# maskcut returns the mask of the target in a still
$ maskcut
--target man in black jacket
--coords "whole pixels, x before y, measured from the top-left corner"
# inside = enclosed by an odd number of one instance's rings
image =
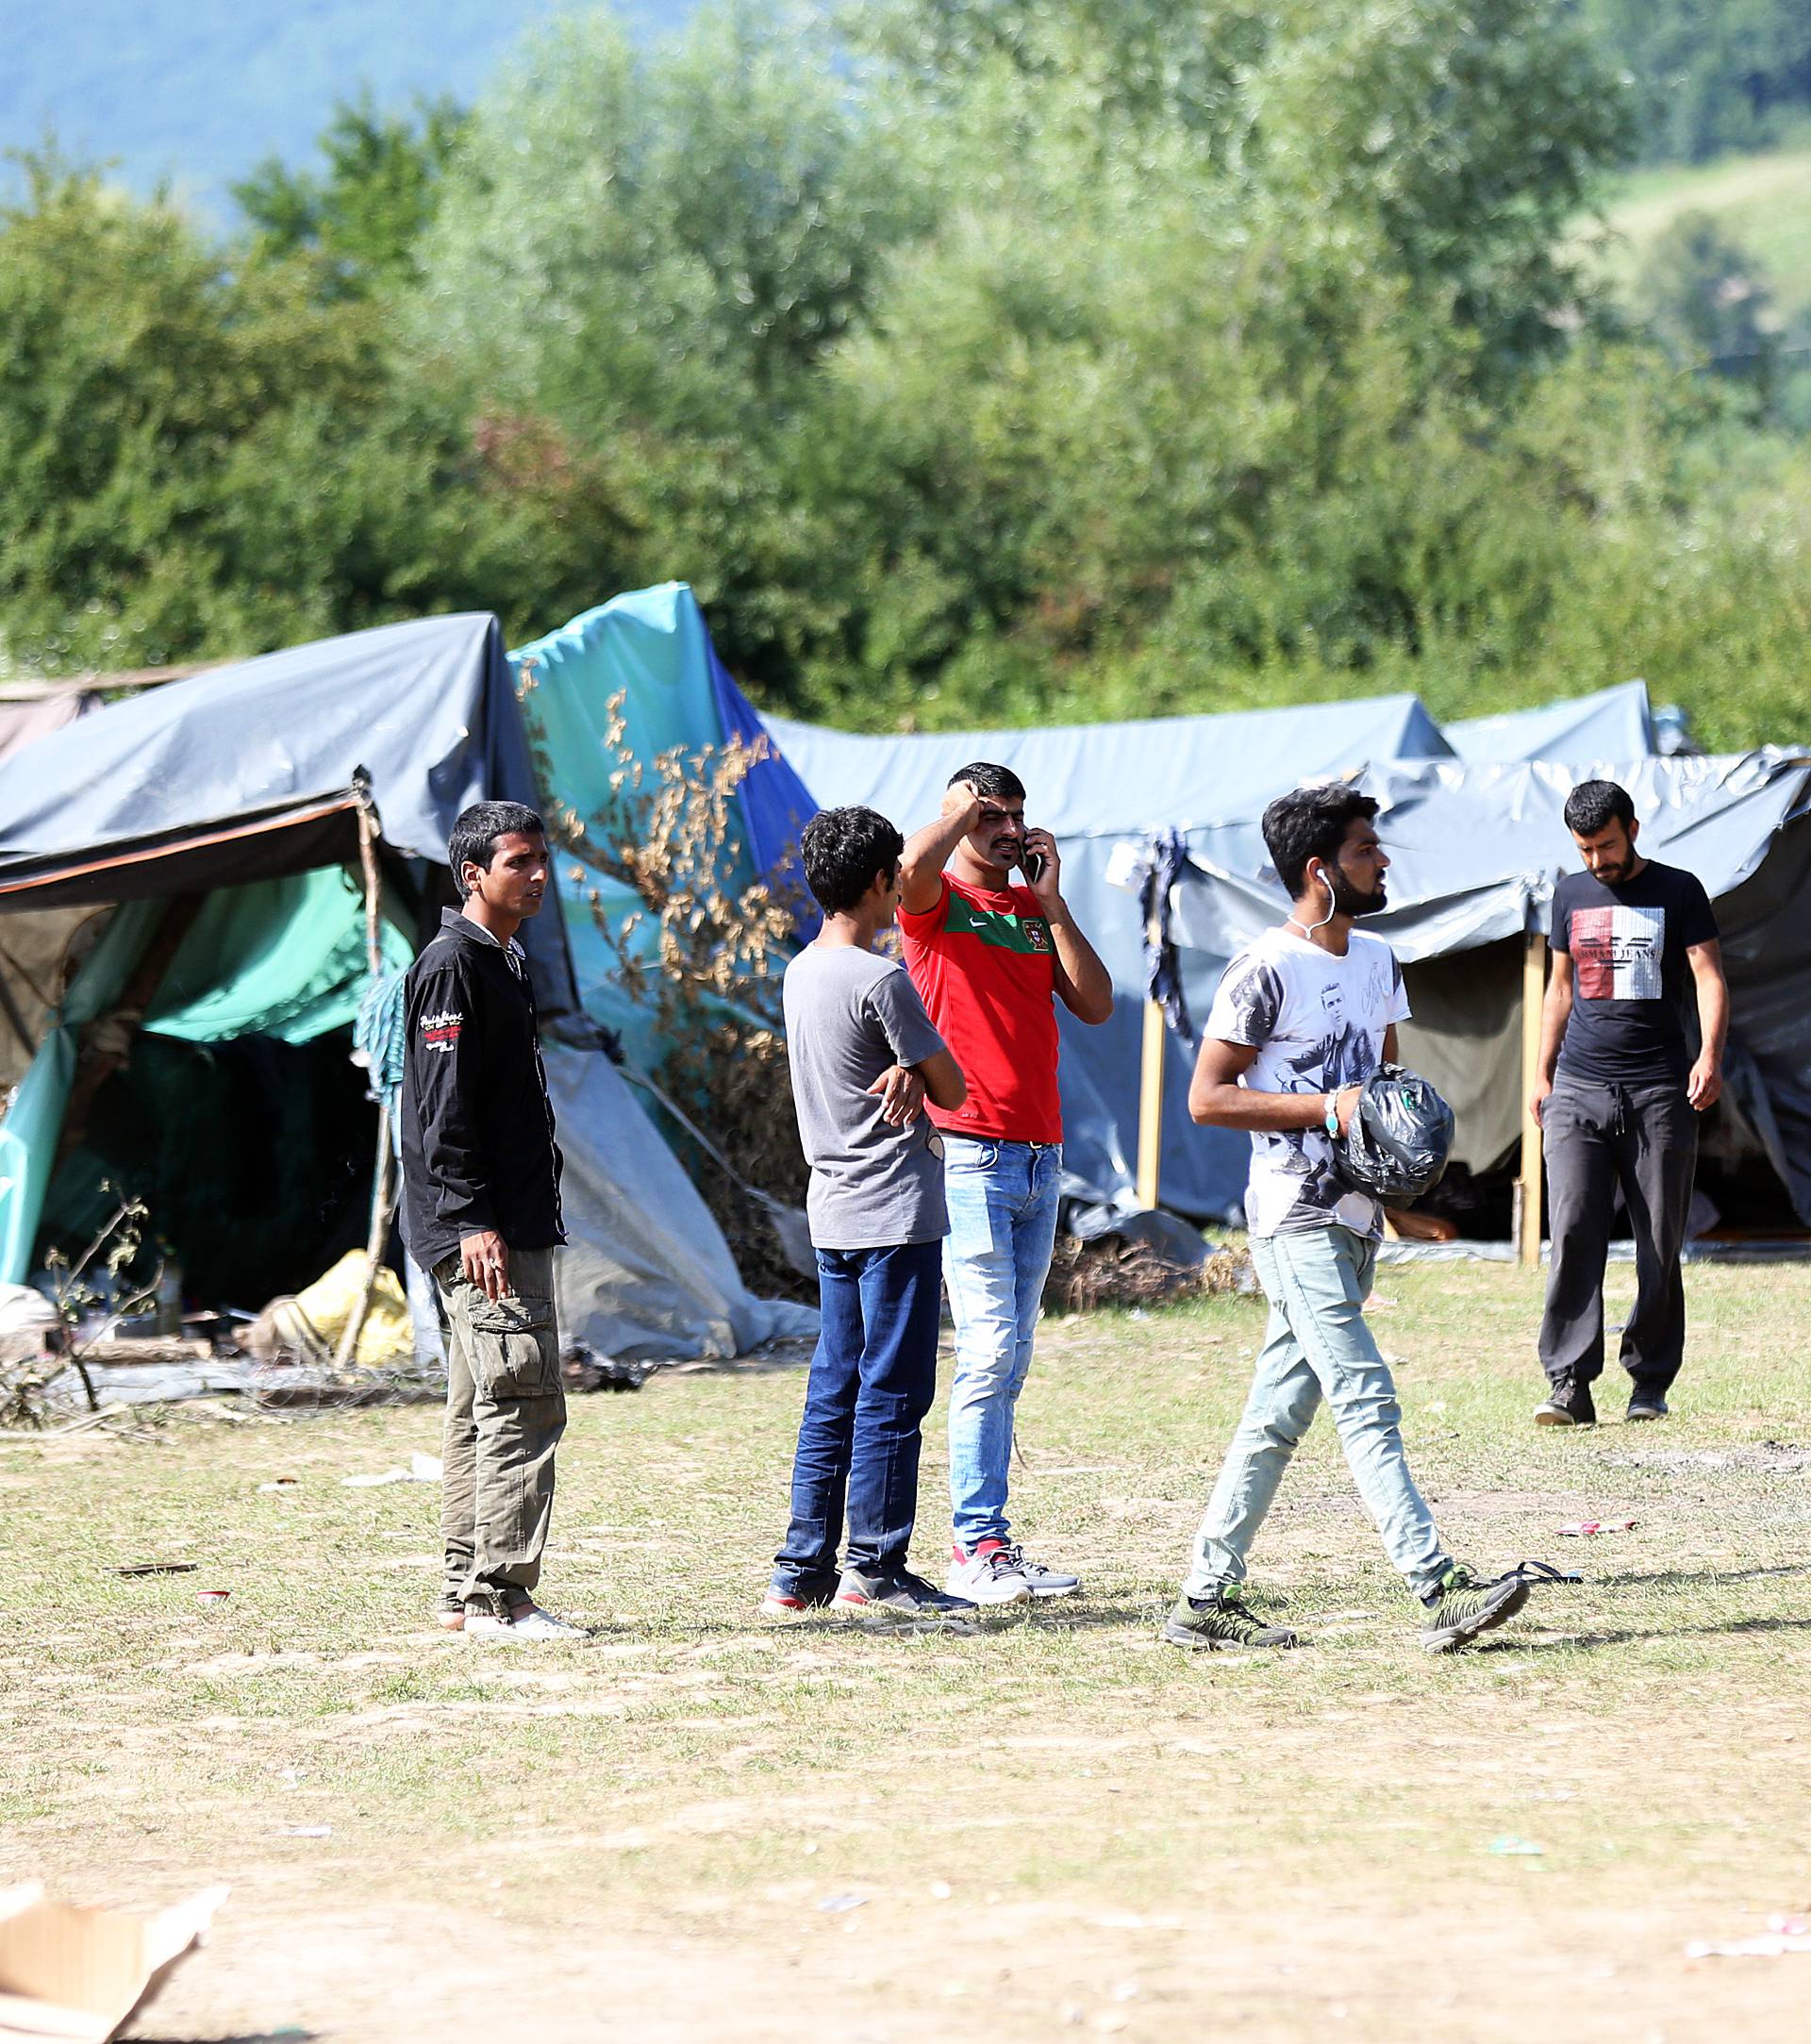
[[[559,1200],[560,1159],[545,1082],[528,969],[515,931],[540,909],[552,871],[541,818],[520,804],[486,801],[467,808],[455,823],[448,856],[464,908],[443,911],[440,930],[410,968],[406,984],[407,1050],[402,1102],[404,1230],[412,1255],[435,1279],[448,1356],[442,1518],[446,1574],[439,1612],[447,1629],[528,1640],[584,1637],[534,1602],[555,1489],[555,1452],[566,1421],[553,1293],[553,1249],[565,1240]]]

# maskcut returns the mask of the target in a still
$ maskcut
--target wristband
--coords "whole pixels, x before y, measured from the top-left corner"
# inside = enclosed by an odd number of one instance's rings
[[[1329,1092],[1324,1097],[1324,1109],[1323,1125],[1330,1138],[1337,1140],[1339,1135],[1337,1093]]]

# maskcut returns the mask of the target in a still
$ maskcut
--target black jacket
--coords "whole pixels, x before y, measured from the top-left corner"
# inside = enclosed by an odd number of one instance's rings
[[[443,910],[440,930],[409,969],[406,983],[406,1054],[401,1109],[404,1236],[416,1261],[426,1270],[458,1250],[460,1237],[491,1228],[514,1250],[542,1249],[565,1242],[558,1190],[561,1166],[540,1055],[533,993],[522,955],[456,911]]]

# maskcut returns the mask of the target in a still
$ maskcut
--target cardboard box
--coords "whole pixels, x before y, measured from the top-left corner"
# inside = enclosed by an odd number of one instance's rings
[[[196,1945],[229,1891],[224,1886],[207,1889],[171,1907],[147,1915],[69,1905],[46,1900],[42,1883],[0,1890],[0,2043],[106,2044],[156,1992],[175,1964]]]

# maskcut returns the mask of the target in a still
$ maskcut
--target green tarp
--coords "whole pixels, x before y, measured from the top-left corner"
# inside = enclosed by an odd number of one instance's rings
[[[207,897],[164,973],[142,1024],[148,1032],[198,1043],[258,1035],[298,1045],[353,1022],[366,978],[364,911],[359,890],[343,869],[324,868],[291,877],[217,890]],[[123,904],[71,988],[62,1011],[23,1080],[0,1131],[0,1281],[22,1284],[28,1272],[76,1063],[81,1031],[115,1005],[167,908],[161,900]],[[388,969],[405,968],[413,953],[402,934],[385,923],[381,939]]]

